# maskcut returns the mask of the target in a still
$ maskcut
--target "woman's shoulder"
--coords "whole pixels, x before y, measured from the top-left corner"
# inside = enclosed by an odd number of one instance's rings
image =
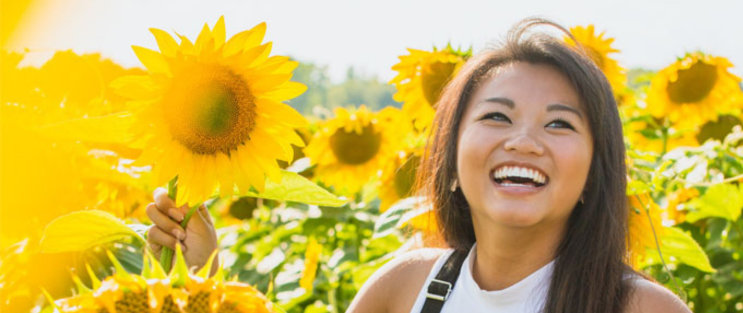
[[[626,312],[629,313],[653,312],[664,313],[692,313],[687,306],[681,299],[672,292],[661,285],[645,278],[637,276],[629,280],[633,290],[630,296],[629,303]]]
[[[451,251],[446,249],[428,248],[423,248],[406,252],[392,259],[373,274],[365,283],[354,299],[347,312],[409,312],[413,305],[431,270],[439,258]]]

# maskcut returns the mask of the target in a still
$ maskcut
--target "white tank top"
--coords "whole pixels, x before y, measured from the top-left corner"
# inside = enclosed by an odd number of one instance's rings
[[[541,311],[545,301],[552,275],[554,260],[515,284],[502,290],[494,291],[481,290],[472,275],[472,271],[475,251],[476,251],[474,244],[462,266],[461,272],[449,297],[445,302],[441,312],[448,313],[468,312],[477,313],[481,312],[494,313],[502,312],[515,313],[532,313]],[[410,313],[420,313],[426,298],[427,289],[429,284],[435,277],[445,262],[454,250],[449,250],[438,258],[416,300]]]

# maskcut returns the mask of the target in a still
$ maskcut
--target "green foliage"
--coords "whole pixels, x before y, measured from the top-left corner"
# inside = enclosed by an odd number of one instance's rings
[[[675,291],[685,300],[694,312],[740,312],[743,308],[743,221],[740,214],[743,207],[743,186],[739,183],[743,176],[743,150],[740,145],[743,138],[743,131],[737,128],[722,141],[710,141],[697,148],[679,148],[662,155],[643,155],[630,153],[636,166],[632,168],[632,175],[635,179],[652,182],[651,186],[639,183],[651,191],[657,203],[671,204],[670,195],[683,189],[696,189],[700,196],[675,207],[684,218],[671,227],[666,227],[666,234],[660,238],[663,257],[669,265],[667,270],[662,266],[658,252],[648,249],[648,258],[645,270],[670,289]]]
[[[702,219],[713,217],[719,217],[734,222],[740,217],[743,206],[743,185],[723,184],[718,184],[709,188],[702,197],[691,201],[690,206],[695,210],[686,215],[686,219],[690,222],[695,222]]]
[[[295,203],[287,203],[276,207],[261,206],[253,211],[253,217],[241,225],[221,228],[220,244],[225,250],[228,273],[236,276],[241,281],[256,285],[261,290],[266,291],[273,285],[273,292],[267,295],[288,312],[345,312],[354,297],[363,284],[374,271],[392,258],[392,253],[402,246],[404,238],[399,230],[389,232],[387,236],[374,237],[374,230],[379,208],[351,203],[339,208],[318,207]],[[301,289],[299,282],[305,269],[307,246],[312,236],[322,247],[315,279],[310,290]]]

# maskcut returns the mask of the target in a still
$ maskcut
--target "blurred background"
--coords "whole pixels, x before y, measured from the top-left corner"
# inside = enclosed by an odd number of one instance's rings
[[[222,16],[227,39],[266,22],[264,42],[272,42],[271,56],[286,56],[281,78],[307,86],[305,93],[296,83],[280,100],[301,114],[309,122],[306,128],[287,122],[295,132],[271,132],[283,152],[259,152],[260,169],[281,168],[282,188],[267,182],[265,192],[238,190],[214,195],[206,201],[219,235],[220,276],[251,284],[286,312],[344,312],[370,274],[398,254],[424,246],[441,246],[430,211],[413,196],[412,187],[440,91],[470,56],[499,42],[514,23],[528,16],[546,17],[566,27],[610,80],[622,118],[629,169],[629,262],[680,296],[696,312],[743,312],[743,187],[739,184],[743,176],[743,45],[739,20],[743,1],[509,1],[300,1],[2,0],[0,87],[0,312],[51,312],[66,299],[77,299],[119,270],[134,274],[152,272],[143,260],[145,231],[152,223],[143,211],[156,187],[163,187],[157,165],[135,163],[159,146],[144,146],[130,119],[133,101],[151,96],[122,80],[128,77],[156,77],[156,64],[145,62],[167,54],[152,27],[169,33],[186,52],[184,37],[198,43],[197,36],[215,34]],[[131,46],[151,48],[157,56],[142,57]],[[199,175],[206,168],[183,161],[184,166]],[[131,300],[118,292],[112,301],[118,305]],[[206,193],[214,192],[215,183],[202,186]],[[577,44],[557,33],[570,45]]]

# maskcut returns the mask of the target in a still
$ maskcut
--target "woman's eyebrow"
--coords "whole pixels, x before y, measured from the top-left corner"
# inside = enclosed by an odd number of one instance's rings
[[[548,105],[546,110],[549,112],[554,111],[564,111],[571,112],[575,114],[582,120],[584,115],[578,110],[571,106],[563,104],[556,103]],[[510,108],[510,109],[514,109],[515,105],[514,101],[508,98],[502,97],[491,97],[493,98],[488,98],[477,104],[488,103],[496,103],[504,105]]]
[[[481,102],[479,103],[486,103],[484,102],[493,103],[497,103],[505,105],[511,109],[512,109],[516,106],[515,105],[514,101],[508,98],[500,97],[495,97],[491,98],[488,98]]]
[[[571,106],[566,105],[557,103],[553,104],[548,105],[546,110],[549,112],[554,111],[564,111],[571,112],[575,114],[582,120],[583,116],[581,112]]]

